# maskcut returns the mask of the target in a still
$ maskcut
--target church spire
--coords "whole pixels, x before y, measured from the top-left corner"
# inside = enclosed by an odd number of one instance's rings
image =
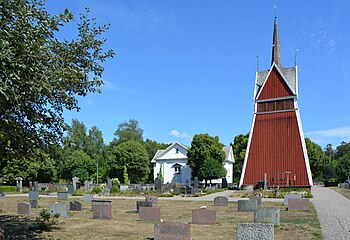
[[[277,17],[275,17],[274,24],[273,38],[272,53],[272,58],[271,65],[275,62],[278,67],[281,68],[282,68],[282,61],[280,51],[280,43],[278,34],[278,30]]]

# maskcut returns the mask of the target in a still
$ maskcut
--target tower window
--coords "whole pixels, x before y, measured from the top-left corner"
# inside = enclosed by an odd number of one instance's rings
[[[266,112],[266,103],[264,102],[260,103],[258,103],[258,112]]]
[[[274,107],[275,103],[276,102],[269,102],[267,103],[268,107],[268,111],[274,111],[275,109],[275,105]]]
[[[179,153],[179,149],[177,147],[176,149],[176,154],[178,154]]]
[[[282,100],[278,101],[276,101],[276,109],[277,111],[282,110],[284,110],[284,101]]]
[[[183,167],[179,164],[177,163],[173,165],[172,168],[174,168],[174,174],[181,174],[181,167]]]

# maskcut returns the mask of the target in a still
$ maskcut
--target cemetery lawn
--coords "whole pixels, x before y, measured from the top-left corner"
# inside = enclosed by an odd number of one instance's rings
[[[339,193],[345,197],[350,200],[350,190],[348,189],[336,187],[330,187],[331,189]]]
[[[100,240],[105,239],[119,239],[123,240],[128,239],[132,240],[139,239],[152,239],[154,230],[152,222],[142,222],[138,220],[138,214],[126,212],[136,210],[136,200],[113,200],[113,220],[92,220],[91,203],[83,203],[83,211],[79,212],[70,211],[67,219],[60,217],[57,227],[49,232],[40,232],[36,230],[35,218],[43,207],[48,209],[49,203],[58,202],[70,204],[68,201],[59,201],[55,198],[39,198],[39,209],[32,209],[32,217],[23,217],[16,214],[16,210],[17,202],[29,202],[28,197],[8,197],[0,203],[0,209],[2,209],[2,213],[0,213],[0,224],[8,235],[8,239],[96,239]],[[192,210],[204,206],[217,211],[217,225],[190,225],[192,240],[223,240],[236,238],[236,227],[237,223],[253,223],[254,212],[237,212],[237,203],[229,202],[229,206],[225,207],[214,206],[212,202],[163,200],[160,198],[159,203],[153,205],[161,208],[161,218],[164,220],[174,220],[189,224],[192,220]],[[271,203],[263,202],[263,208],[280,208],[281,214],[280,225],[275,227],[275,239],[323,239],[320,224],[318,220],[316,210],[311,202],[309,211],[287,211],[283,203]],[[69,201],[76,200],[82,201],[81,197],[69,198]]]

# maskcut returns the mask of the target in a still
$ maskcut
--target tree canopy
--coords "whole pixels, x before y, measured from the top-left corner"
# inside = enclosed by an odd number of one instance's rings
[[[119,143],[127,141],[132,141],[143,142],[143,131],[139,126],[138,121],[134,119],[131,119],[127,122],[125,122],[118,124],[118,127],[114,134],[116,137],[116,139]]]
[[[79,17],[77,22],[72,14],[67,8],[62,14],[52,15],[46,11],[44,1],[38,0],[5,0],[0,2],[0,122],[0,156],[15,157],[21,157],[34,152],[33,150],[60,141],[65,127],[63,116],[63,110],[79,110],[78,101],[78,96],[85,96],[90,92],[99,92],[103,82],[101,78],[104,70],[101,64],[109,58],[114,56],[114,52],[110,50],[104,50],[103,46],[106,40],[100,36],[108,29],[108,25],[97,26],[93,20],[87,17],[88,10]],[[77,36],[72,39],[61,40],[55,35],[69,22],[76,22]]]
[[[219,142],[219,137],[217,136],[213,137],[206,133],[207,134],[196,134],[193,138],[191,145],[191,147],[188,152],[187,157],[188,155],[188,162],[192,170],[192,178],[197,176],[199,180],[203,180],[207,176],[201,175],[204,173],[204,169],[201,167],[204,165],[205,161],[208,161],[208,164],[212,164],[212,160],[208,159],[213,159],[219,162],[221,165],[225,158],[225,154],[221,149],[225,146]],[[221,175],[218,172],[217,175]]]
[[[123,174],[124,166],[126,166],[128,175],[130,182],[137,183],[146,180],[150,171],[149,166],[149,160],[147,152],[142,144],[138,142],[132,141],[127,141],[120,144],[116,147],[115,158],[112,165],[112,169],[116,172],[117,176],[122,176]]]
[[[323,151],[322,147],[312,141],[308,138],[305,138],[305,140],[310,166],[312,174],[314,180],[319,180],[323,179],[323,172],[325,168],[328,164],[328,159],[325,155]]]
[[[233,143],[231,143],[231,145],[233,149],[234,158],[235,160],[233,174],[233,181],[235,182],[239,182],[242,170],[244,160],[246,153],[247,146],[250,133],[249,132],[246,134],[240,134],[236,136],[235,137]]]

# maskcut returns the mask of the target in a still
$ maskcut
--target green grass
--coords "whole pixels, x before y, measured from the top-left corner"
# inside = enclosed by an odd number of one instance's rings
[[[0,186],[0,192],[10,193],[11,192],[16,192],[16,186]]]

